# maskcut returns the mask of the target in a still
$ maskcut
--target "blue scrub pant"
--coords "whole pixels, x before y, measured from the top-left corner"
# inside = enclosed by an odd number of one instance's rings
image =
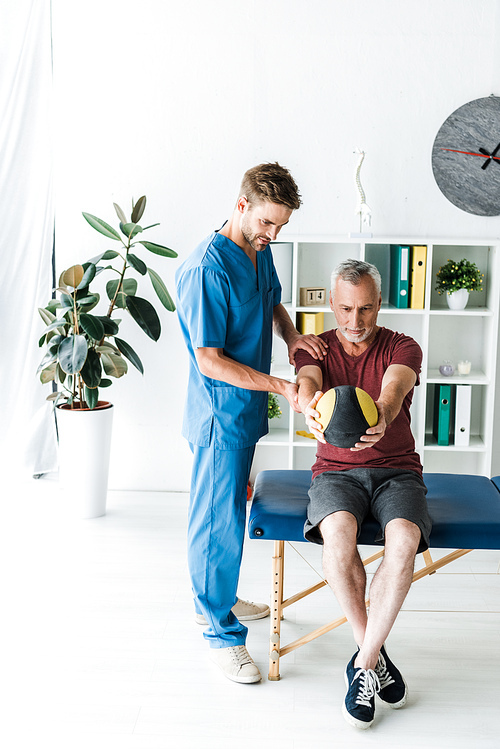
[[[211,446],[207,448],[189,444],[194,456],[192,475],[188,528],[188,561],[196,612],[203,614],[209,624],[203,635],[213,649],[245,644],[247,629],[234,615],[231,610],[236,602],[246,520],[247,488],[255,446],[234,450],[221,450]]]

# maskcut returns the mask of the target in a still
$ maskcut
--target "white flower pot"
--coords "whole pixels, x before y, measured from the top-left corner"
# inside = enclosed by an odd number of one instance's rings
[[[446,293],[447,302],[450,309],[455,310],[460,310],[465,309],[468,301],[469,295],[469,291],[463,288],[455,291]]]
[[[71,506],[73,514],[80,518],[95,518],[105,515],[107,494],[112,425],[114,408],[110,403],[100,402],[94,410],[84,409],[70,409],[64,406],[56,408],[59,445],[59,476],[60,486]]]

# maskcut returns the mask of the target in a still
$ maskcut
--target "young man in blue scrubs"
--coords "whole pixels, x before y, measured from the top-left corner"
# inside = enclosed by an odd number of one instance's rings
[[[188,556],[197,620],[207,624],[204,636],[209,642],[213,659],[229,679],[243,683],[261,681],[260,672],[245,648],[247,627],[241,622],[268,615],[269,607],[238,600],[237,589],[243,546],[246,512],[247,485],[256,443],[268,430],[267,407],[268,391],[284,396],[295,411],[299,412],[296,384],[270,375],[273,330],[287,343],[290,362],[294,362],[295,352],[301,348],[320,360],[327,351],[324,342],[314,335],[299,335],[281,302],[281,288],[276,273],[269,243],[275,240],[301,202],[297,186],[288,170],[276,163],[257,165],[245,173],[236,205],[230,218],[221,229],[208,236],[179,268],[176,275],[178,316],[189,353],[189,377],[183,431],[193,453],[193,463],[188,531]]]

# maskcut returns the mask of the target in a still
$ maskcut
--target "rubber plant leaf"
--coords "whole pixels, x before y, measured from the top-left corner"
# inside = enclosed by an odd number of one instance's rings
[[[134,319],[147,335],[155,341],[159,339],[161,332],[161,324],[157,313],[151,303],[144,299],[136,296],[127,296],[126,301],[127,307]]]
[[[122,289],[126,295],[135,295],[137,290],[137,280],[133,278],[124,279]]]
[[[106,287],[106,292],[109,299],[109,301],[113,299],[116,293],[116,291],[120,282],[119,279],[114,279],[116,280],[111,280],[107,282]]]
[[[61,393],[56,391],[47,396],[46,401],[55,401],[57,402],[60,398],[62,394]]]
[[[117,346],[120,352],[143,374],[144,372],[143,366],[141,361],[139,357],[130,345],[122,339],[115,337],[114,339]]]
[[[80,326],[89,337],[96,341],[100,341],[105,335],[105,330],[102,321],[96,316],[90,315],[86,313],[82,313],[80,316]]]
[[[104,340],[100,345],[96,347],[96,351],[100,353],[105,352],[105,353],[109,353],[110,351],[114,352],[119,355],[120,354],[120,350],[115,346],[108,341]]]
[[[124,212],[118,204],[114,203],[113,204],[116,212],[120,222],[124,224],[127,222],[127,219]]]
[[[54,352],[49,349],[45,354],[40,363],[37,370],[37,374],[48,367],[49,365],[57,363],[57,350]]]
[[[56,299],[55,298],[50,300],[48,304],[46,305],[45,309],[51,313],[55,314],[56,310],[61,307],[60,306],[60,302]]]
[[[96,307],[100,299],[100,295],[96,293],[90,295],[78,300],[78,305],[82,312],[89,312]]]
[[[64,271],[61,277],[64,284],[65,285],[73,288],[77,288],[81,281],[84,275],[84,270],[82,265],[75,265]]]
[[[111,226],[101,219],[89,213],[83,212],[82,215],[86,220],[94,229],[108,238],[116,240],[121,241],[120,234]]]
[[[149,241],[139,240],[138,243],[142,245],[151,252],[165,257],[175,258],[178,257],[178,253],[173,250],[162,245],[157,244]]]
[[[58,357],[61,368],[68,374],[75,374],[79,372],[83,366],[87,356],[87,341],[83,335],[72,335],[63,339],[58,350]]]
[[[91,348],[88,352],[86,360],[81,370],[81,375],[84,382],[89,388],[96,388],[99,386],[101,378],[102,370],[100,357],[95,350]]]
[[[105,335],[114,335],[119,332],[119,327],[117,322],[106,316],[97,316],[102,323],[105,331]]]
[[[161,302],[166,309],[171,312],[175,311],[175,305],[164,283],[160,277],[155,271],[148,267],[148,273],[150,277],[153,287]]]
[[[143,228],[139,225],[135,223],[120,223],[120,228],[123,233],[127,238],[131,239],[139,233],[143,231]]]
[[[39,313],[42,319],[46,325],[48,325],[56,319],[54,314],[50,311],[44,308],[38,308]]]
[[[57,362],[53,362],[50,366],[44,369],[40,374],[40,379],[42,384],[45,384],[54,380],[56,374]]]
[[[54,321],[50,323],[47,327],[44,332],[44,334],[46,334],[52,330],[58,330],[60,327],[60,332],[64,331],[64,326],[68,326],[69,324],[67,321],[63,320],[54,320]]]
[[[145,263],[139,258],[135,254],[127,253],[127,262],[137,271],[142,275],[145,275],[147,272],[147,267]]]
[[[61,300],[61,308],[64,309],[70,309],[74,307],[73,299],[70,295],[65,293],[61,293],[60,302]]]
[[[89,260],[90,263],[97,265],[102,259],[107,260],[113,259],[117,257],[119,253],[113,250],[108,250],[103,252]]]
[[[51,333],[47,335],[47,344],[49,344],[49,350],[53,353],[57,353],[59,346],[63,339],[63,336],[52,331]]]
[[[130,279],[124,279],[122,285],[122,290],[118,295],[116,299],[116,305],[120,308],[126,308],[125,299],[126,295],[135,295],[137,288],[137,280],[132,278]],[[117,288],[119,284],[119,279],[109,281],[106,285],[106,291],[109,299],[113,300],[115,296]]]
[[[133,208],[131,216],[131,221],[134,223],[138,223],[142,216],[144,212],[146,205],[146,196],[143,196],[138,199]]]
[[[106,285],[106,291],[109,299],[111,300],[115,299],[115,306],[118,308],[126,308],[125,300],[127,295],[120,291],[115,297],[117,285],[119,284],[119,280],[109,281]]]
[[[63,384],[65,380],[67,375],[66,374],[61,368],[59,364],[57,364],[56,373],[56,379],[59,383]]]
[[[85,401],[89,409],[93,410],[97,406],[99,397],[98,392],[98,387],[92,388],[88,388],[90,387],[85,386],[84,391]]]
[[[66,287],[66,286],[63,281],[63,278],[65,271],[62,271],[62,272],[59,278],[58,286],[58,290],[67,292],[68,290]]]
[[[96,265],[92,263],[89,263],[87,268],[84,270],[84,274],[82,279],[78,285],[76,289],[84,289],[90,285],[96,274]]]
[[[112,352],[103,352],[101,355],[101,359],[104,370],[107,375],[118,378],[124,375],[129,370],[125,359],[121,356]]]

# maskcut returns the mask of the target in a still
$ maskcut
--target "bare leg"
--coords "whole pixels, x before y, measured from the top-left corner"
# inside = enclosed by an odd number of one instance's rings
[[[374,670],[380,650],[392,628],[411,585],[415,558],[421,535],[420,529],[415,524],[403,519],[394,519],[385,528],[385,555],[373,579],[370,589],[370,607],[365,636],[355,663],[357,667]]]
[[[364,640],[367,623],[367,613],[365,603],[366,579],[366,573],[356,545],[357,521],[351,513],[343,511],[338,511],[326,517],[319,526],[324,541],[323,556],[323,568],[325,576],[337,599],[347,619],[351,625],[356,643],[360,646]]]
[[[420,529],[414,523],[401,519],[396,519],[387,524],[385,531],[385,555],[370,586],[370,608],[368,616],[365,606],[366,574],[356,546],[357,522],[350,513],[340,511],[326,517],[319,526],[324,540],[323,565],[325,576],[333,590],[352,629],[355,640],[360,649],[354,665],[365,669],[375,669],[380,649],[392,628],[411,584],[415,557],[420,540]]]

